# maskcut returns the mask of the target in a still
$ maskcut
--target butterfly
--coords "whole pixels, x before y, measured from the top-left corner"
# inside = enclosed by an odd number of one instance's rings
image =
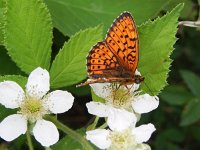
[[[93,46],[89,53],[87,57],[87,70],[89,79],[85,82],[76,86],[82,86],[95,83],[116,82],[122,85],[129,85],[134,83],[139,84],[144,80],[144,77],[135,74],[137,68],[139,56],[139,45],[138,32],[134,20],[132,16],[129,12],[125,12],[115,19],[107,33],[105,40],[100,42]]]

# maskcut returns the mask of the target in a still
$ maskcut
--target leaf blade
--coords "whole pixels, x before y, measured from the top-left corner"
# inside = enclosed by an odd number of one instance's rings
[[[48,69],[50,64],[50,52],[52,41],[52,26],[51,19],[46,6],[41,0],[36,0],[38,1],[32,0],[28,1],[24,0],[14,0],[8,1],[6,3],[5,26],[5,31],[4,37],[5,41],[5,45],[8,51],[8,53],[11,57],[21,69],[28,74],[34,69],[39,66]]]
[[[139,27],[140,49],[140,58],[138,68],[141,73],[145,78],[145,84],[141,84],[141,90],[142,88],[143,92],[147,92],[150,94],[157,95],[164,87],[167,83],[166,81],[167,75],[169,71],[170,64],[172,61],[169,57],[173,49],[173,44],[174,44],[176,40],[175,36],[177,29],[178,23],[177,21],[181,11],[183,7],[183,4],[179,4],[178,6],[174,8],[171,12],[161,18],[157,18],[156,20],[152,22],[150,21],[143,25]]]
[[[27,78],[23,76],[19,75],[6,75],[4,76],[0,76],[0,82],[7,81],[13,81],[17,83],[23,88],[25,88],[25,86],[27,82]]]
[[[141,24],[149,19],[153,19],[165,5],[169,3],[168,1],[162,0],[139,0],[141,1],[133,0],[125,0],[127,1],[115,0],[110,1],[104,0],[95,0],[97,1],[89,0],[85,1],[79,0],[74,1],[58,0],[45,0],[45,1],[49,8],[53,18],[54,26],[60,30],[60,31],[66,35],[70,36],[74,34],[81,29],[83,29],[103,23],[105,27],[104,29],[104,33],[106,32],[114,18],[115,18],[121,13],[124,11],[128,11],[132,13],[135,19],[137,24]],[[142,9],[142,14],[141,11],[141,7]]]
[[[200,97],[200,78],[198,77],[193,73],[189,71],[183,70],[181,71],[181,75],[187,85],[191,91],[195,96]]]
[[[191,101],[186,105],[185,109],[182,114],[182,117],[180,125],[185,126],[189,125],[193,123],[194,123],[200,119],[200,99],[194,98],[196,99],[191,99]]]
[[[63,47],[58,54],[52,64],[51,71],[50,69],[51,82],[51,86],[54,88],[69,86],[79,82],[86,78],[86,70],[85,63],[86,57],[88,53],[90,48],[95,44],[102,39],[102,26],[96,26],[98,27],[91,28],[81,31],[73,36],[71,38],[67,43],[65,43]]]

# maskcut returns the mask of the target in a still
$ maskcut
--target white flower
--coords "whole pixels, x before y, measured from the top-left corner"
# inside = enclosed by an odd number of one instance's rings
[[[149,123],[149,124],[139,126],[139,127],[132,126],[122,131],[115,131],[103,129],[97,129],[89,131],[86,132],[86,139],[90,141],[94,144],[101,149],[118,150],[118,149],[131,150],[136,150],[134,149],[141,150],[148,150],[151,148],[147,145],[142,143],[148,141],[151,136],[151,135],[155,130],[155,129],[154,125]]]
[[[100,117],[107,117],[107,123],[110,129],[117,131],[121,131],[127,128],[132,125],[136,125],[135,124],[137,120],[136,116],[134,114],[127,111],[123,109],[118,109],[111,106],[109,106],[99,102],[90,102],[86,104],[88,111],[91,114],[96,115]]]
[[[139,114],[146,113],[147,113],[157,108],[159,104],[159,98],[156,96],[151,96],[148,94],[139,95],[140,91],[135,91],[139,88],[139,84],[128,85],[127,87],[123,85],[116,84],[110,83],[96,83],[90,85],[92,88],[95,94],[105,99],[107,105],[110,105],[116,108],[122,108],[133,112],[133,111]],[[135,74],[140,75],[139,71]]]
[[[27,130],[27,126],[28,122],[34,123],[35,124],[33,128],[32,132],[36,140],[41,143],[42,146],[48,147],[56,143],[59,139],[59,135],[58,131],[56,127],[52,122],[44,120],[43,117],[44,115],[52,113],[55,114],[62,113],[67,111],[71,108],[73,104],[74,98],[69,92],[65,91],[58,90],[48,93],[50,87],[49,74],[47,70],[46,70],[39,67],[32,71],[28,78],[28,81],[26,85],[26,90],[24,91],[17,83],[12,81],[8,81],[0,82],[0,103],[6,107],[12,109],[19,108],[18,114],[14,114],[7,117],[0,123],[0,137],[7,141],[11,141],[15,139],[21,135],[21,134],[25,134]]]

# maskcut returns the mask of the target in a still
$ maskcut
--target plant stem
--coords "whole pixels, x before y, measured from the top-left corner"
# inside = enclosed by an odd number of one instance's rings
[[[103,129],[104,129],[108,126],[106,122],[105,123],[98,127],[98,128]]]
[[[88,131],[89,130],[94,130],[99,120],[99,117],[95,117],[95,119],[92,124],[88,126],[86,130]]]
[[[63,132],[67,134],[82,145],[84,148],[84,149],[89,150],[94,150],[92,147],[85,138],[78,133],[74,131],[60,122],[55,118],[50,116],[46,116],[45,118],[54,123],[58,129],[62,130]]]
[[[31,137],[29,129],[28,129],[26,133],[26,136],[28,144],[29,150],[34,150],[34,149]]]

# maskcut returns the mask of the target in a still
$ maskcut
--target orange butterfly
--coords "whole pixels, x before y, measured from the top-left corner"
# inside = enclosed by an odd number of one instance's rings
[[[139,52],[139,43],[138,34],[137,30],[136,25],[130,13],[124,12],[114,21],[111,27],[107,33],[105,40],[96,44],[90,51],[87,57],[87,68],[88,76],[89,80],[77,86],[81,86],[96,83],[113,82],[117,82],[123,85],[127,85],[135,83],[138,84],[144,80],[144,77],[135,74],[136,69],[138,64]]]

